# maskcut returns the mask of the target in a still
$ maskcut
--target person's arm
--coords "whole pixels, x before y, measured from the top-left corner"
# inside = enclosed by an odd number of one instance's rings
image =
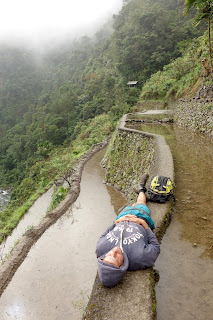
[[[146,231],[148,238],[148,243],[145,247],[144,249],[143,262],[144,266],[149,267],[153,266],[160,252],[160,246],[158,241],[155,235],[151,230],[149,227]]]
[[[144,258],[143,258],[145,266],[148,267],[149,267],[153,266],[160,252],[160,246],[158,241],[154,233],[153,233],[144,219],[138,218],[136,216],[132,215],[126,215],[127,221],[129,221],[134,222],[143,226],[146,231],[146,233],[148,237],[148,244],[145,246],[144,251]]]

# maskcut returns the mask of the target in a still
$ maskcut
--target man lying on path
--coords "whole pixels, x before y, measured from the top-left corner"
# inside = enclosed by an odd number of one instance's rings
[[[120,213],[113,224],[103,233],[98,242],[96,248],[96,253],[98,260],[98,272],[101,283],[107,287],[112,287],[118,284],[125,274],[126,270],[141,270],[153,266],[160,252],[160,246],[155,234],[150,230],[154,228],[154,224],[149,209],[146,205],[146,198],[145,194],[146,190],[145,185],[148,178],[148,174],[144,174],[140,184],[134,188],[135,192],[138,193],[137,202],[131,206],[125,207]]]

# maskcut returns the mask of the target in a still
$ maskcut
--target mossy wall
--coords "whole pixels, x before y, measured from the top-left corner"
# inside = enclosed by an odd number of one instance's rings
[[[114,142],[109,145],[110,150],[108,150],[107,155],[104,162],[104,166],[106,170],[106,174],[105,178],[107,183],[111,184],[125,195],[128,201],[135,201],[136,196],[132,189],[135,184],[139,183],[141,175],[146,172],[150,172],[151,166],[154,161],[154,146],[152,138],[139,134],[130,132],[122,131],[118,131],[118,132],[114,139]]]

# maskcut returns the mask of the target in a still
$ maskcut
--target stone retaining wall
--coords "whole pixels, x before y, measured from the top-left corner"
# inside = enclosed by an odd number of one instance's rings
[[[191,130],[206,134],[212,136],[213,136],[213,100],[211,99],[198,99],[194,99],[186,100],[180,99],[179,102],[176,113],[176,121],[178,125],[183,126]]]
[[[138,134],[125,131],[119,131],[111,147],[110,152],[107,157],[104,161],[104,166],[106,170],[106,182],[114,186],[118,190],[124,194],[128,201],[136,201],[136,196],[132,187],[139,182],[141,175],[146,172],[150,173],[151,166],[154,162],[154,148],[153,139],[146,136],[142,136]]]

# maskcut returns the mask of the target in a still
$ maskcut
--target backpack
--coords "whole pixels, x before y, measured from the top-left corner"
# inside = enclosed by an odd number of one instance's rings
[[[150,199],[150,201],[163,203],[167,201],[172,194],[174,200],[173,189],[173,184],[170,178],[163,176],[156,176],[152,179],[151,183],[150,188],[149,186],[148,192]]]

